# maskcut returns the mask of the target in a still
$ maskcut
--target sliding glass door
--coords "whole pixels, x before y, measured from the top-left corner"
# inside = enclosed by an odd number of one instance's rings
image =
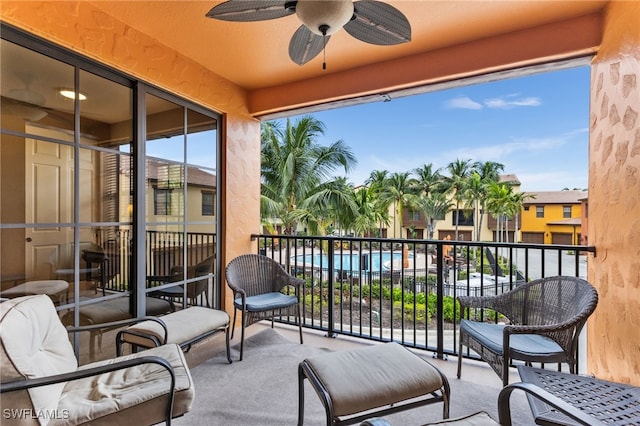
[[[69,52],[3,27],[0,49],[1,58],[0,211],[0,296],[10,298],[26,294],[45,294],[53,300],[65,325],[81,325],[148,313],[159,314],[193,304],[216,306],[220,289],[216,281],[216,265],[218,217],[218,176],[219,118],[217,114]],[[84,360],[113,356],[111,350],[99,350],[98,343],[113,344],[95,332],[88,340],[76,339],[75,343]]]

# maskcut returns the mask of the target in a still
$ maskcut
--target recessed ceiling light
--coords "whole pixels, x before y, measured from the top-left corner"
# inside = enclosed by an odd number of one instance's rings
[[[64,97],[70,99],[75,99],[76,97],[76,93],[71,89],[61,88],[63,89],[59,89],[59,93]],[[87,99],[86,95],[80,92],[79,94],[78,92],[78,99],[82,101]]]

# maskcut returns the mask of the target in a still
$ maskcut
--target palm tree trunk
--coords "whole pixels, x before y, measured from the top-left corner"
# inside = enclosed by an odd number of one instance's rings
[[[459,214],[460,214],[459,209],[459,201],[457,201],[456,204],[455,226],[455,239],[457,242],[458,238],[458,232]]]

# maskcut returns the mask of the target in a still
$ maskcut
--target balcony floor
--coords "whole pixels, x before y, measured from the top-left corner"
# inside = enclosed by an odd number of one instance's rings
[[[488,365],[479,361],[464,359],[463,364],[462,377],[464,381],[493,388],[496,391],[487,396],[486,411],[492,414],[497,419],[497,394],[502,387],[502,382]],[[317,330],[303,329],[304,344],[329,349],[333,351],[349,350],[377,343],[342,335],[332,338],[326,337],[326,333]],[[189,364],[197,371],[197,365],[207,359],[211,353],[218,353],[224,350],[224,337],[218,334],[208,341],[193,348],[188,355]],[[457,364],[457,357],[449,356],[447,360],[433,359],[428,360],[446,375],[451,383],[458,380],[456,376]],[[298,329],[292,326],[275,323],[275,330],[280,334],[293,342],[298,342]],[[246,338],[270,327],[270,322],[264,321],[248,328]],[[199,424],[201,419],[190,419],[188,414],[183,418],[177,419],[176,424],[186,425]],[[511,398],[513,402],[519,399],[521,404],[528,407],[524,394],[515,391]],[[512,369],[510,382],[516,382],[520,380],[516,370]],[[234,345],[239,343],[240,330],[238,328],[230,345]],[[452,392],[452,404],[462,404],[453,391]],[[521,425],[526,426],[535,424],[532,417],[530,423],[517,423]],[[418,354],[425,355],[425,351],[417,351]],[[527,407],[526,417],[530,414]],[[433,355],[429,351],[428,356]]]

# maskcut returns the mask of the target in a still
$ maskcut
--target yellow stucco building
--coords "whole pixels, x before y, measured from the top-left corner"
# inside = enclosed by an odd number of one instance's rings
[[[583,191],[548,191],[546,192],[527,192],[521,216],[521,241],[529,243],[559,244],[566,245],[576,245],[581,244],[581,223],[582,207],[581,200],[587,197],[587,193]]]

